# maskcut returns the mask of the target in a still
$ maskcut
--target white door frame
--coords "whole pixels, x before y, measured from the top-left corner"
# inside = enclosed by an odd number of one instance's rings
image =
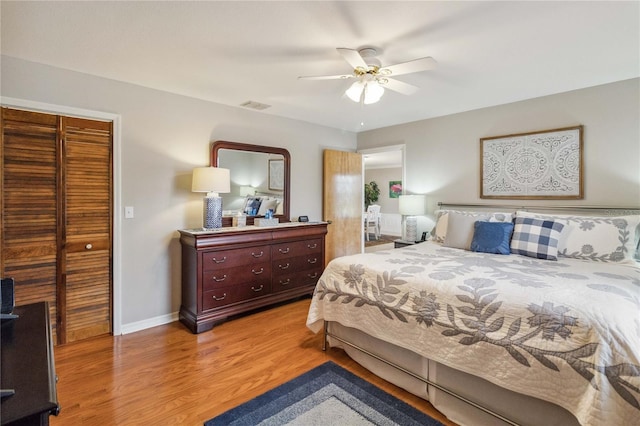
[[[0,104],[4,107],[9,107],[47,113],[92,119],[113,121],[113,144],[112,148],[113,162],[113,243],[113,262],[112,267],[113,271],[113,308],[112,319],[113,335],[122,335],[122,308],[121,297],[122,291],[121,248],[121,209],[121,116],[117,114],[58,105],[14,98],[6,97],[0,97]]]
[[[357,152],[365,156],[368,154],[401,151],[401,162],[402,172],[401,176],[403,189],[403,194],[406,187],[406,144],[398,144],[396,145],[391,145],[373,148],[370,148],[357,150]],[[363,158],[362,167],[362,178],[364,183],[365,169],[365,162]],[[364,233],[361,238],[362,242],[362,252],[364,252]]]

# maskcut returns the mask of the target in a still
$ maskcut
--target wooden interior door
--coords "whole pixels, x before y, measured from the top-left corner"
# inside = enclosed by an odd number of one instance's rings
[[[0,165],[0,210],[1,214],[0,257],[0,276],[15,279],[15,305],[22,305],[48,300],[53,324],[57,315],[56,279],[58,266],[58,201],[57,196],[58,160],[58,118],[54,115],[36,113],[3,108],[1,120]],[[57,329],[53,326],[54,340]]]
[[[50,304],[55,341],[60,344],[111,332],[112,303],[112,123],[2,108],[0,153],[2,157],[0,172],[1,199],[0,276],[15,278],[15,298],[17,306],[46,300]]]
[[[112,238],[111,181],[111,145],[112,123],[75,118],[64,117],[61,124],[64,131],[63,157],[64,186],[62,192],[64,201],[63,242],[62,248],[63,268],[59,281],[59,302],[61,306],[59,320],[63,325],[63,341],[70,342],[111,332],[111,267],[112,261],[111,244]]]
[[[331,222],[328,228],[325,247],[325,262],[341,256],[360,253],[362,249],[363,227],[363,202],[362,155],[358,153],[330,150],[324,150],[323,197],[323,210],[324,220]]]

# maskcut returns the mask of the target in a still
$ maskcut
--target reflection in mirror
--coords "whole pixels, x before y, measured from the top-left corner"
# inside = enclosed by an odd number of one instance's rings
[[[281,222],[289,222],[289,189],[290,157],[287,149],[223,141],[217,141],[212,145],[211,160],[211,165],[230,169],[231,187],[231,192],[227,194],[222,194],[224,211],[223,226],[231,226],[232,218],[240,212],[247,214],[247,224],[253,224],[253,217],[264,217],[270,209]]]

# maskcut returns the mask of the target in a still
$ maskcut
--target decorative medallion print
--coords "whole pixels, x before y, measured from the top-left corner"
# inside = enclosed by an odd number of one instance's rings
[[[582,125],[577,127],[534,133],[481,139],[482,165],[482,177],[481,198],[582,198],[581,178]]]

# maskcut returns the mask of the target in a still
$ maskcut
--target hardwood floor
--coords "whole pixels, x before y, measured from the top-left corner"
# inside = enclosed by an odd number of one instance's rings
[[[122,336],[107,336],[55,347],[56,370],[59,380],[57,387],[61,411],[58,417],[49,417],[53,426],[74,425],[202,425],[204,421],[257,396],[327,361],[331,360],[447,425],[452,425],[427,402],[377,377],[350,359],[342,350],[334,349],[323,352],[321,348],[322,336],[314,334],[306,328],[305,322],[310,299],[303,299],[295,302],[228,321],[207,332],[195,336],[178,322]]]

